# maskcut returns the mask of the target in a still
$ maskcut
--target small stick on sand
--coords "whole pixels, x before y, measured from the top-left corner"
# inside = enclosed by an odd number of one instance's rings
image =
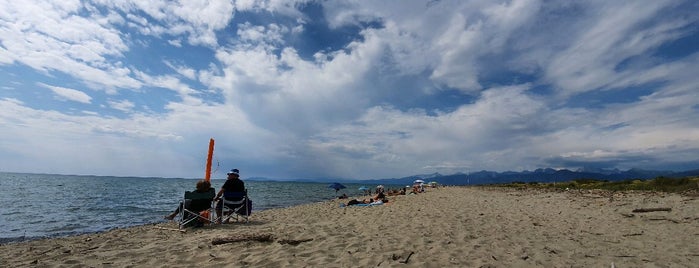
[[[404,261],[398,261],[401,263],[407,264],[410,258],[410,257],[415,253],[411,251]]]
[[[640,209],[635,209],[631,212],[638,213],[648,212],[661,211],[670,211],[673,209],[669,208],[638,208]]]
[[[168,228],[157,226],[154,227],[154,228],[162,230],[177,231],[184,233],[188,230],[185,229],[180,229]]]

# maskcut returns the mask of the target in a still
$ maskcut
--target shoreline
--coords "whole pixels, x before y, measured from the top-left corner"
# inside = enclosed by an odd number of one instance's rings
[[[695,241],[699,236],[699,198],[670,193],[582,191],[563,192],[476,186],[453,186],[437,188],[428,188],[428,192],[415,195],[391,196],[388,204],[370,207],[339,207],[348,199],[337,199],[282,208],[270,209],[252,213],[249,223],[234,223],[189,229],[185,233],[169,230],[178,228],[176,223],[170,222],[115,229],[104,232],[0,244],[0,266],[157,266],[216,266],[227,265],[247,267],[317,266],[340,267],[391,267],[396,266],[423,267],[557,267],[564,266],[597,267],[615,265],[620,267],[661,266],[690,267],[699,261],[699,249]],[[666,211],[632,212],[636,209],[671,208]]]

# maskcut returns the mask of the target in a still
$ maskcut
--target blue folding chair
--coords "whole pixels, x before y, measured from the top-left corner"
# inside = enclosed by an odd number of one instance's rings
[[[240,217],[247,223],[252,210],[252,202],[249,198],[246,190],[243,192],[230,192],[226,191],[223,195],[221,201],[217,206],[219,221],[223,223],[228,222],[231,218],[235,217],[236,221],[240,221]]]

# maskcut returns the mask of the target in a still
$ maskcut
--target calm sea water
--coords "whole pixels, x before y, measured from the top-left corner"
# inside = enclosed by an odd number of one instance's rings
[[[0,173],[0,189],[3,193],[0,197],[0,243],[28,240],[47,237],[56,237],[98,232],[119,228],[153,223],[164,222],[163,217],[176,208],[185,191],[194,189],[196,183],[195,179],[87,176],[5,173]],[[246,187],[253,202],[253,216],[256,211],[322,201],[331,199],[337,196],[334,190],[327,188],[328,183],[246,181]],[[360,187],[373,185],[351,184],[343,184],[348,187],[340,191],[351,196],[361,195]],[[212,179],[212,186],[219,190],[225,180]]]

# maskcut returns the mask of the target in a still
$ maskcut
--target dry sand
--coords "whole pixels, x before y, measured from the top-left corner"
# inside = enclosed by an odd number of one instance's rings
[[[211,267],[215,266],[234,267],[636,267],[699,267],[699,197],[660,193],[584,191],[551,192],[473,187],[444,187],[432,189],[423,194],[391,197],[390,204],[371,207],[338,207],[344,199],[254,213],[249,223],[234,223],[190,229],[185,233],[157,228],[176,228],[174,222],[114,230],[103,233],[0,245],[0,267]],[[671,211],[631,212],[642,208],[671,208]],[[242,241],[214,245],[212,241],[219,239],[236,240]]]

